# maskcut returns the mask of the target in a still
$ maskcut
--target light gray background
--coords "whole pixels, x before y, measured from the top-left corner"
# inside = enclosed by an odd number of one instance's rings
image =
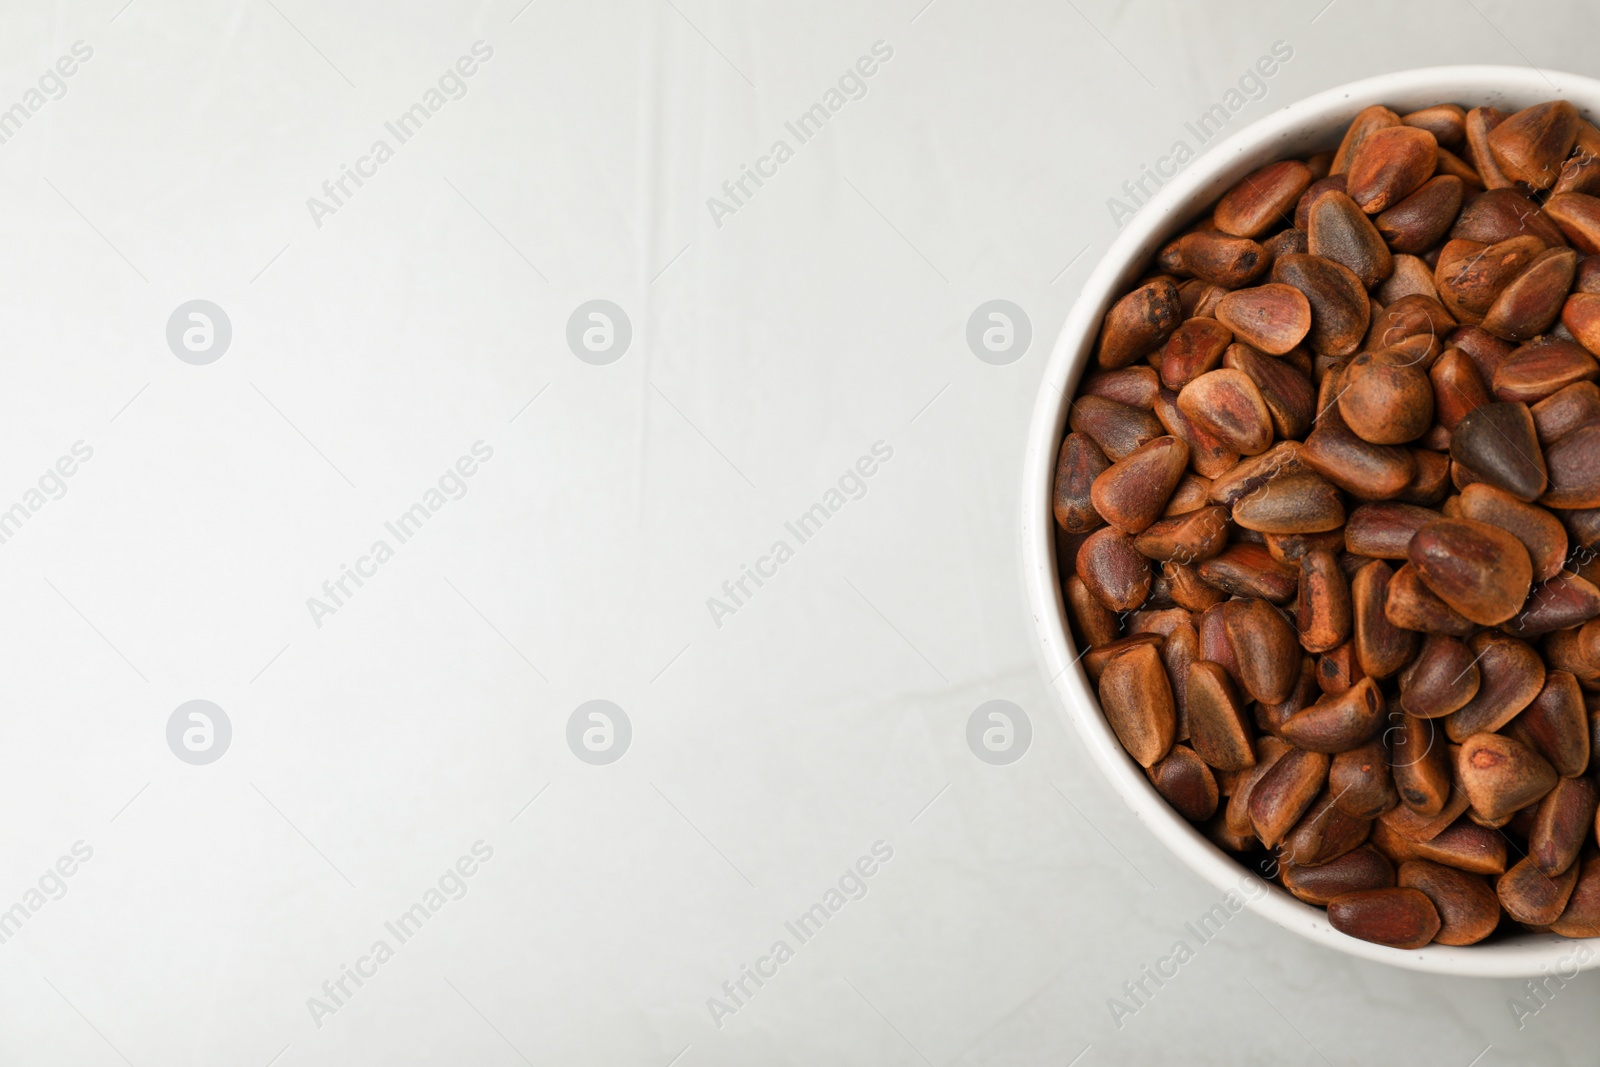
[[[1596,9],[1576,3],[1062,4],[1040,0],[755,4],[687,0],[426,4],[100,0],[0,10],[0,109],[81,38],[95,55],[0,151],[1,509],[81,439],[95,455],[0,551],[6,710],[0,721],[0,910],[81,839],[94,855],[0,952],[0,1062],[22,1064],[955,1064],[1593,1062],[1597,975],[1569,985],[1519,1032],[1507,1003],[1518,983],[1419,977],[1319,950],[1249,914],[1236,918],[1120,1030],[1106,1004],[1217,898],[1153,841],[1101,780],[1054,706],[1032,654],[1014,531],[1022,441],[1045,354],[1085,274],[1115,236],[1104,202],[1279,39],[1295,53],[1237,125],[1329,85],[1437,62],[1526,63],[1595,74]],[[316,628],[304,603],[480,439],[494,457],[343,609]],[[704,203],[881,39],[895,54],[831,123],[720,229]],[[480,38],[495,57],[319,230],[305,203]],[[316,1027],[305,1004],[481,838],[494,857],[342,1010]],[[705,604],[880,439],[894,457],[747,605],[715,627]],[[706,1004],[880,839],[894,858],[735,1015],[714,1026]],[[966,746],[967,716],[990,699],[1012,699],[1032,717],[1032,750],[1009,767],[981,763]],[[164,342],[168,314],[195,297],[217,302],[233,324],[232,348],[209,367],[180,363]],[[167,716],[189,699],[214,700],[232,718],[232,748],[209,767],[181,763],[165,744]],[[567,316],[596,297],[627,309],[634,342],[619,362],[591,367],[565,349]],[[1027,310],[1035,341],[1018,363],[986,365],[964,343],[971,309],[999,297]],[[609,767],[581,763],[564,743],[572,709],[603,697],[630,715],[632,748]]]

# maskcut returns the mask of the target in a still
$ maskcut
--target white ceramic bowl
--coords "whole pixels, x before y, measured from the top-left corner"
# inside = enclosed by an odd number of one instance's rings
[[[1325,910],[1305,905],[1275,885],[1268,893],[1241,888],[1263,885],[1171,808],[1121,746],[1103,716],[1068,632],[1055,556],[1051,485],[1070,398],[1088,362],[1102,317],[1112,302],[1148,269],[1154,253],[1244,175],[1273,160],[1335,147],[1344,127],[1361,108],[1380,103],[1402,112],[1441,102],[1496,106],[1509,111],[1557,97],[1569,99],[1592,122],[1600,112],[1600,80],[1522,67],[1458,66],[1411,70],[1351,83],[1285,106],[1212,147],[1176,175],[1128,223],[1088,279],[1055,344],[1044,374],[1027,441],[1022,499],[1023,565],[1043,663],[1081,738],[1101,770],[1137,815],[1168,848],[1219,890],[1237,892],[1253,910],[1303,937],[1352,955],[1415,970],[1477,977],[1519,977],[1600,967],[1600,938],[1583,941],[1524,933],[1469,947],[1430,946],[1416,952],[1390,948],[1343,935],[1330,927]]]

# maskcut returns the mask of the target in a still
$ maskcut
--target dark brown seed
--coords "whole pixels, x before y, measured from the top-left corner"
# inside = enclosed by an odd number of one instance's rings
[[[1468,157],[1487,188],[1492,190],[1512,185],[1512,180],[1504,175],[1495,161],[1488,142],[1488,133],[1506,117],[1504,112],[1492,107],[1480,107],[1468,110],[1465,120],[1465,131],[1468,147]]]
[[[1302,231],[1307,230],[1310,206],[1325,192],[1331,190],[1346,193],[1346,181],[1343,173],[1321,177],[1314,181],[1301,196],[1295,207],[1294,227]]]
[[[1097,345],[1097,361],[1102,368],[1114,369],[1130,365],[1160,346],[1183,319],[1176,288],[1170,280],[1159,278],[1143,285],[1119,299],[1107,314]]]
[[[1465,187],[1460,177],[1442,174],[1432,178],[1415,191],[1377,216],[1374,223],[1393,251],[1399,253],[1422,253],[1438,244],[1448,231],[1459,213]]]
[[[1187,684],[1187,705],[1191,745],[1205,762],[1220,771],[1238,771],[1253,766],[1256,760],[1249,727],[1226,669],[1218,663],[1201,659],[1191,664]]]
[[[1464,792],[1453,786],[1442,809],[1432,815],[1423,816],[1407,805],[1401,804],[1385,811],[1379,818],[1380,825],[1395,835],[1412,842],[1424,842],[1432,840],[1458,820],[1468,809],[1468,801]]]
[[[1262,455],[1245,458],[1229,471],[1214,480],[1211,487],[1211,501],[1231,507],[1245,496],[1258,490],[1273,478],[1308,469],[1301,459],[1302,444],[1298,441],[1283,441]]]
[[[1337,489],[1315,472],[1304,471],[1276,477],[1257,490],[1239,499],[1233,506],[1232,520],[1243,528],[1270,533],[1316,533],[1338,529],[1344,522],[1344,508]]]
[[[1585,777],[1560,777],[1554,787],[1539,803],[1533,828],[1528,837],[1528,857],[1534,866],[1547,875],[1555,876],[1567,870],[1575,861],[1585,841],[1593,835],[1597,810],[1600,806],[1600,795],[1592,781]]]
[[[1543,247],[1555,247],[1565,244],[1560,228],[1542,213],[1536,203],[1513,188],[1492,188],[1468,202],[1448,235],[1452,239],[1464,239],[1492,245],[1512,238],[1531,236],[1537,238]]]
[[[1558,774],[1569,778],[1582,774],[1589,766],[1592,740],[1581,690],[1574,675],[1563,670],[1549,670],[1543,687],[1532,703],[1512,721],[1515,736],[1550,762]]]
[[[1346,176],[1348,194],[1365,213],[1376,214],[1402,201],[1432,176],[1437,162],[1437,141],[1430,132],[1416,127],[1396,126],[1374,131],[1352,152]]]
[[[1580,509],[1557,512],[1558,516],[1562,521],[1575,548],[1585,550],[1575,553],[1574,563],[1577,573],[1593,580],[1600,575],[1600,554],[1595,551],[1600,545],[1600,509]]]
[[[1494,127],[1488,134],[1488,146],[1501,172],[1511,179],[1536,189],[1548,189],[1556,182],[1562,163],[1571,151],[1577,136],[1579,118],[1576,108],[1568,101],[1556,100],[1535,105],[1516,112]]]
[[[1454,104],[1440,104],[1414,111],[1400,117],[1403,124],[1428,130],[1440,145],[1454,146],[1459,144],[1465,139],[1465,110]]]
[[[1193,473],[1186,472],[1175,489],[1164,513],[1164,517],[1172,517],[1196,510],[1208,505],[1210,497],[1210,483],[1208,479]],[[1194,457],[1191,450],[1191,464]]]
[[[1600,156],[1600,127],[1595,126],[1591,121],[1580,117],[1576,125],[1578,130],[1575,135],[1572,153],[1572,157],[1595,157]]]
[[[1400,125],[1401,120],[1394,111],[1381,105],[1372,105],[1359,112],[1350,123],[1330,163],[1330,174],[1344,176],[1349,169],[1355,152],[1367,137],[1377,130]]]
[[[1145,645],[1131,648],[1107,664],[1101,676],[1098,687],[1102,710],[1122,745],[1141,766],[1150,768],[1169,751],[1174,741],[1176,718],[1171,689],[1159,654],[1153,646]]]
[[[1567,555],[1569,540],[1565,529],[1558,519],[1542,508],[1529,504],[1485,482],[1468,485],[1461,493],[1459,501],[1460,516],[1498,527],[1518,538],[1529,554],[1534,582],[1542,582],[1554,578],[1560,571]],[[1572,625],[1586,620],[1580,619]]]
[[[1496,891],[1500,904],[1511,918],[1530,925],[1547,926],[1557,921],[1565,909],[1577,883],[1578,869],[1573,867],[1561,874],[1552,877],[1539,870],[1529,858],[1523,858],[1497,880]]]
[[[1483,329],[1506,340],[1527,341],[1541,334],[1557,320],[1571,286],[1577,262],[1577,253],[1568,248],[1546,250],[1501,290],[1485,314],[1481,324]],[[1510,397],[1502,395],[1502,399],[1526,399],[1520,396]]]
[[[1222,367],[1202,375],[1190,382],[1178,395],[1177,406],[1195,425],[1211,434],[1230,449],[1248,456],[1264,452],[1272,444],[1273,430],[1270,413],[1254,382],[1241,371]]]
[[[1071,618],[1076,630],[1080,647],[1093,648],[1108,644],[1116,639],[1118,631],[1117,617],[1100,600],[1090,593],[1080,577],[1073,575],[1065,582],[1065,594]]]
[[[1370,831],[1371,819],[1353,817],[1335,805],[1332,792],[1323,794],[1311,807],[1285,838],[1282,848],[1282,858],[1299,866],[1318,866],[1346,854],[1364,843]]]
[[[1266,545],[1274,560],[1296,568],[1307,553],[1320,550],[1336,554],[1344,552],[1343,528],[1319,533],[1295,534],[1262,534]]]
[[[1567,239],[1582,253],[1590,255],[1600,252],[1600,199],[1592,195],[1568,192],[1555,194],[1547,202],[1544,209],[1546,215],[1558,225]]]
[[[1399,348],[1406,354],[1409,362],[1415,362],[1425,371],[1442,349],[1442,341],[1458,324],[1438,299],[1423,295],[1405,296],[1372,316],[1367,342],[1368,349]]]
[[[1227,829],[1224,817],[1218,813],[1200,827],[1202,833],[1219,848],[1236,853],[1248,852],[1259,848],[1259,844],[1251,834],[1236,835]]]
[[[1473,652],[1458,639],[1440,634],[1431,634],[1426,637],[1416,658],[1400,676],[1400,705],[1406,712],[1417,717],[1431,719],[1445,716],[1461,708],[1475,696],[1481,684],[1481,675]]]
[[[1434,408],[1438,422],[1452,431],[1467,413],[1490,402],[1490,394],[1473,361],[1458,349],[1451,348],[1443,352],[1430,368],[1428,373],[1434,392]]]
[[[1326,414],[1305,440],[1301,453],[1303,460],[1336,485],[1360,499],[1379,500],[1392,498],[1404,491],[1417,475],[1416,460],[1409,451],[1401,448],[1373,444],[1359,437],[1336,414],[1337,407]]]
[[[1161,656],[1173,694],[1176,717],[1175,739],[1179,741],[1188,741],[1190,737],[1187,694],[1188,690],[1188,679],[1193,663],[1200,659],[1198,632],[1192,622],[1188,621],[1171,629],[1161,647]]]
[[[1227,633],[1221,603],[1205,610],[1202,614],[1198,628],[1200,640],[1200,658],[1221,665],[1227,672],[1236,688],[1241,684],[1239,671]]]
[[[1500,907],[1496,892],[1483,877],[1430,861],[1418,859],[1401,863],[1396,879],[1401,887],[1419,890],[1427,896],[1440,916],[1440,928],[1432,940],[1438,944],[1460,946],[1478,943],[1494,932],[1500,920]]]
[[[1441,145],[1437,154],[1437,173],[1446,174],[1460,178],[1470,194],[1475,195],[1484,189],[1483,181],[1475,169],[1458,155]]]
[[[1333,260],[1349,268],[1369,289],[1390,274],[1393,265],[1392,254],[1377,229],[1350,196],[1336,191],[1328,191],[1321,194],[1308,210],[1306,227],[1309,253]]]
[[[1510,815],[1519,809],[1539,801],[1555,786],[1558,777],[1551,765],[1534,751],[1513,738],[1501,734],[1479,733],[1466,738],[1462,743],[1457,756],[1457,776],[1474,810],[1491,820]]]
[[[1264,355],[1247,344],[1238,343],[1229,346],[1222,366],[1243,371],[1255,383],[1270,414],[1276,435],[1281,438],[1300,438],[1309,430],[1315,413],[1315,390],[1308,377],[1293,366],[1287,358],[1275,358]]]
[[[1401,713],[1398,720],[1385,731],[1385,737],[1391,747],[1392,772],[1397,792],[1403,804],[1418,815],[1426,817],[1436,815],[1443,811],[1452,793],[1450,755],[1442,732],[1433,721]]]
[[[1251,788],[1248,808],[1252,827],[1265,848],[1275,848],[1314,801],[1324,786],[1330,761],[1328,755],[1295,748],[1279,758]]]
[[[1310,167],[1297,160],[1285,160],[1272,163],[1249,174],[1219,200],[1213,213],[1213,221],[1221,232],[1254,239],[1282,222],[1291,218],[1295,204],[1313,180]]]
[[[1325,694],[1342,694],[1364,678],[1357,658],[1353,641],[1349,641],[1318,657],[1316,664],[1318,686]]]
[[[1186,316],[1191,317],[1213,317],[1216,304],[1229,291],[1223,287],[1196,279],[1192,279],[1196,284],[1203,287],[1191,309],[1186,309]]]
[[[1280,255],[1274,262],[1271,275],[1273,282],[1291,285],[1306,296],[1311,313],[1311,322],[1307,340],[1315,351],[1330,355],[1348,355],[1357,351],[1368,328],[1370,320],[1370,305],[1364,285],[1352,270],[1333,260],[1310,254]]]
[[[1487,382],[1494,380],[1494,373],[1512,352],[1515,346],[1475,326],[1456,326],[1445,339],[1445,345],[1462,350],[1478,367],[1478,376]]]
[[[1254,719],[1259,729],[1275,734],[1281,733],[1281,724],[1294,714],[1312,705],[1319,696],[1321,691],[1315,676],[1315,659],[1303,654],[1296,669],[1296,681],[1288,697],[1283,702],[1266,704],[1258,702],[1254,704]]]
[[[1110,466],[1092,481],[1090,496],[1094,510],[1110,524],[1125,533],[1135,534],[1145,529],[1160,516],[1187,465],[1189,457],[1188,445],[1175,437],[1165,436],[1154,439]]]
[[[1159,650],[1163,643],[1161,635],[1152,633],[1144,633],[1119,638],[1105,645],[1092,649],[1081,657],[1081,661],[1091,682],[1098,685],[1105,668],[1112,661],[1131,649],[1140,646],[1148,646]]]
[[[1262,246],[1249,238],[1231,236],[1220,231],[1201,231],[1185,235],[1176,241],[1174,249],[1183,270],[1203,280],[1227,289],[1235,289],[1249,284],[1265,270],[1268,264]]]
[[[1383,721],[1384,699],[1375,681],[1365,677],[1344,692],[1326,696],[1311,707],[1299,712],[1284,722],[1281,729],[1283,737],[1298,748],[1332,754],[1347,751],[1365,743],[1375,735]]]
[[[1171,599],[1170,588],[1157,568],[1152,567],[1153,571],[1151,590],[1144,607],[1148,610],[1165,609],[1172,609],[1176,607]]]
[[[1208,559],[1220,552],[1226,544],[1229,528],[1227,509],[1217,506],[1208,506],[1155,522],[1134,538],[1133,545],[1140,553],[1155,560],[1188,564]]]
[[[1395,887],[1355,891],[1332,899],[1327,907],[1330,924],[1341,933],[1364,940],[1402,949],[1418,949],[1427,945],[1441,929],[1440,916],[1429,898],[1418,889]]]
[[[1331,650],[1349,639],[1353,624],[1349,584],[1331,551],[1315,550],[1304,554],[1300,564],[1298,608],[1298,625],[1301,646],[1310,652],[1319,653]]]
[[[1223,601],[1226,594],[1202,578],[1196,565],[1169,561],[1162,564],[1161,575],[1169,583],[1172,597],[1175,603],[1192,611],[1202,611]]]
[[[1384,611],[1388,587],[1393,571],[1386,562],[1375,560],[1360,568],[1351,582],[1352,612],[1356,652],[1363,671],[1370,678],[1383,680],[1398,671],[1415,655],[1419,638],[1416,632],[1398,628],[1388,621]]]
[[[1090,499],[1090,487],[1098,476],[1111,466],[1101,450],[1087,434],[1072,432],[1064,437],[1057,467],[1053,504],[1056,521],[1066,532],[1087,533],[1105,522],[1096,512]]]
[[[1079,394],[1085,396],[1100,396],[1132,407],[1151,408],[1160,387],[1158,372],[1151,366],[1137,365],[1109,371],[1089,371],[1079,385]]]
[[[1385,613],[1391,622],[1400,628],[1460,637],[1468,636],[1476,629],[1476,625],[1450,607],[1423,584],[1416,568],[1408,562],[1397,570],[1389,584]]]
[[[1573,544],[1579,548],[1593,550],[1600,546],[1600,509],[1580,509],[1560,512],[1558,515],[1566,526]],[[1591,574],[1587,567],[1595,562],[1592,552],[1585,552],[1579,561],[1581,574]]]
[[[1580,344],[1554,338],[1549,338],[1518,348],[1496,371],[1492,389],[1499,400],[1534,404],[1577,382],[1589,381],[1600,376],[1600,365]]]
[[[1562,310],[1561,323],[1590,354],[1600,353],[1600,293],[1576,292],[1567,297]]]
[[[1246,597],[1258,597],[1283,606],[1293,599],[1298,587],[1298,575],[1296,570],[1278,562],[1259,544],[1232,544],[1217,556],[1199,564],[1201,578],[1230,595]]]
[[[1460,614],[1482,625],[1494,625],[1512,618],[1523,605],[1532,583],[1532,569],[1528,554],[1520,541],[1502,529],[1468,519],[1438,519],[1419,530],[1410,544],[1410,560],[1429,589]]]
[[[1251,768],[1246,770],[1215,773],[1220,795],[1224,802],[1238,789],[1240,784],[1255,768]]]
[[[1407,254],[1396,254],[1393,258],[1393,266],[1391,274],[1378,288],[1375,294],[1378,304],[1386,306],[1409,296],[1422,296],[1436,301],[1440,298],[1434,282],[1434,268],[1430,263],[1419,257]],[[1316,310],[1314,305],[1313,335],[1316,330]]]
[[[1600,856],[1592,856],[1581,863],[1576,884],[1561,915],[1549,925],[1552,932],[1567,938],[1591,938],[1600,936]]]
[[[1223,605],[1223,617],[1243,687],[1251,698],[1269,704],[1279,703],[1286,699],[1294,686],[1300,662],[1298,641],[1292,628],[1279,609],[1261,599],[1237,599]]]
[[[1273,764],[1290,750],[1287,744],[1272,736],[1257,737],[1254,746],[1255,764],[1247,769],[1237,772],[1229,772],[1237,775],[1225,809],[1225,822],[1231,832],[1241,836],[1254,836],[1254,828],[1249,815],[1249,799],[1254,786]]]
[[[1330,766],[1328,788],[1340,810],[1358,818],[1373,819],[1400,803],[1393,783],[1387,744],[1380,737],[1334,756]]]
[[[1546,244],[1534,235],[1521,235],[1493,244],[1488,244],[1459,238],[1450,240],[1442,249],[1435,269],[1434,282],[1442,304],[1452,316],[1465,323],[1479,323],[1508,284],[1546,249]]]
[[[1097,443],[1107,458],[1113,462],[1129,454],[1142,445],[1162,435],[1162,425],[1151,412],[1098,397],[1080,397],[1069,408],[1069,426],[1072,431],[1086,433]]]
[[[1166,638],[1180,626],[1192,626],[1192,616],[1189,611],[1176,607],[1167,608],[1148,608],[1131,613],[1127,619],[1127,629],[1129,634],[1154,633]]]
[[[1178,280],[1179,276],[1190,275],[1183,265],[1180,242],[1182,237],[1192,233],[1214,231],[1208,220],[1198,224],[1160,248],[1155,257],[1154,268],[1173,280],[1175,284],[1180,286],[1180,306],[1185,308],[1185,317],[1194,313],[1186,308],[1181,288],[1184,282]],[[1208,284],[1195,277],[1187,280]]]
[[[1575,574],[1563,573],[1534,587],[1523,610],[1503,628],[1522,637],[1534,637],[1579,626],[1600,615],[1600,589],[1587,580]]]
[[[1163,388],[1152,408],[1159,424],[1167,433],[1184,441],[1190,448],[1190,464],[1198,475],[1209,478],[1224,474],[1239,464],[1239,453],[1226,446],[1212,434],[1191,421],[1177,406],[1177,394]]]
[[[1481,826],[1463,817],[1429,839],[1411,842],[1412,855],[1405,858],[1421,858],[1444,864],[1462,870],[1485,875],[1495,875],[1505,871],[1507,862],[1506,837],[1497,830]]]
[[[1227,347],[1233,340],[1232,332],[1215,318],[1191,318],[1181,324],[1168,339],[1161,351],[1160,379],[1163,385],[1172,390],[1181,390],[1188,382],[1218,366]]]
[[[1583,636],[1584,628],[1555,632],[1548,635],[1542,640],[1542,651],[1549,670],[1558,670],[1573,674],[1584,691],[1592,689],[1595,682],[1600,679],[1600,662],[1595,659]]]
[[[1395,499],[1400,502],[1421,506],[1437,506],[1443,503],[1451,488],[1450,474],[1452,465],[1447,453],[1424,448],[1414,448],[1411,452],[1416,465],[1417,472],[1413,479]]]
[[[1345,545],[1350,552],[1378,559],[1404,560],[1409,558],[1409,546],[1415,532],[1439,517],[1433,510],[1412,505],[1388,502],[1362,504],[1351,512],[1345,529]]]
[[[1600,507],[1600,423],[1583,426],[1552,443],[1545,449],[1545,461],[1548,471],[1549,487],[1539,500],[1546,506],[1565,509],[1584,509]]]
[[[1595,294],[1600,293],[1600,257],[1594,256],[1588,256],[1581,260],[1575,276],[1575,292],[1589,294]]]
[[[1216,310],[1216,318],[1233,332],[1236,338],[1264,352],[1274,355],[1281,355],[1293,349],[1309,332],[1311,321],[1311,309],[1306,296],[1298,289],[1286,284],[1272,282],[1262,285],[1231,292],[1220,301]]]
[[[1326,864],[1316,867],[1301,867],[1288,862],[1281,865],[1281,874],[1284,887],[1297,898],[1309,904],[1324,906],[1337,897],[1363,890],[1386,888],[1395,885],[1396,872],[1392,862],[1374,847],[1364,845]]]
[[[1451,457],[1467,467],[1482,480],[1524,501],[1537,500],[1548,485],[1547,458],[1539,444],[1532,416],[1525,404],[1514,402],[1496,402],[1482,405],[1467,413],[1451,431]]]
[[[1305,254],[1307,249],[1306,233],[1298,229],[1290,228],[1279,232],[1261,242],[1270,267],[1280,255]]]
[[[1545,682],[1545,666],[1537,651],[1526,642],[1492,631],[1476,634],[1469,643],[1481,678],[1477,693],[1466,704],[1445,719],[1445,729],[1453,741],[1464,742],[1472,735],[1501,729],[1537,697]]]
[[[1358,354],[1345,368],[1338,409],[1347,426],[1365,441],[1381,445],[1400,444],[1414,440],[1426,431],[1433,421],[1433,388],[1425,371],[1397,356],[1393,350]]]
[[[1187,746],[1179,744],[1150,768],[1149,773],[1152,783],[1163,797],[1186,818],[1197,823],[1208,819],[1216,812],[1220,799],[1217,782],[1211,769]]]
[[[1579,194],[1593,196],[1600,192],[1600,157],[1576,154],[1563,164],[1562,171],[1551,191],[1551,199],[1558,195],[1569,194]]]
[[[1125,612],[1135,610],[1143,604],[1150,591],[1152,574],[1148,559],[1136,550],[1130,538],[1111,527],[1103,527],[1088,536],[1079,552],[1078,573],[1091,594],[1113,612]]]

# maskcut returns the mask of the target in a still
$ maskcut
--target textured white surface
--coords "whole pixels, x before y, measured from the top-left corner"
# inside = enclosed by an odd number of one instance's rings
[[[931,4],[509,3],[480,5],[112,2],[0,12],[0,110],[81,39],[95,54],[0,150],[7,389],[0,399],[0,510],[81,439],[95,454],[0,550],[8,713],[0,719],[0,911],[81,839],[94,853],[0,948],[0,1062],[75,1064],[722,1064],[1109,1063],[1590,1062],[1596,977],[1569,982],[1518,1029],[1515,982],[1433,979],[1327,953],[1249,915],[1236,916],[1119,1030],[1106,1004],[1214,904],[1215,894],[1144,831],[1077,748],[1036,668],[1015,550],[1023,432],[1045,353],[1087,268],[1115,233],[1104,203],[1280,39],[1295,53],[1235,122],[1325,87],[1386,70],[1451,62],[1532,63],[1594,75],[1595,11],[1573,3],[1132,5],[936,0]],[[305,605],[481,439],[494,457],[320,629]],[[838,114],[719,228],[705,204],[881,40],[895,53]],[[705,604],[881,440],[894,455],[738,612],[714,625]],[[495,54],[319,229],[305,204],[481,39]],[[494,857],[319,1028],[306,1005],[480,839]],[[632,719],[632,747],[608,767],[580,763],[564,740],[572,709],[595,697],[616,701]],[[217,702],[234,724],[230,750],[205,768],[179,762],[164,738],[172,709],[195,697]],[[964,740],[973,708],[1003,697],[1032,716],[1032,749],[1012,766],[982,764]],[[997,297],[1028,311],[1035,341],[1019,362],[991,367],[966,348],[968,314]],[[227,310],[233,345],[208,367],[180,363],[163,336],[172,309],[200,297]],[[633,345],[608,367],[579,362],[563,339],[573,309],[601,297],[627,310]],[[785,930],[880,839],[894,855],[805,945]],[[719,1029],[706,1002],[782,937],[796,954]]]

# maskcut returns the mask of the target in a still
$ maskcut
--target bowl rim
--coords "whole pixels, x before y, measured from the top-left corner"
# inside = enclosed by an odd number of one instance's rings
[[[1420,972],[1477,977],[1529,977],[1554,972],[1566,977],[1600,966],[1600,938],[1570,939],[1551,934],[1520,933],[1493,944],[1458,947],[1431,945],[1419,950],[1401,950],[1350,937],[1331,928],[1325,910],[1303,903],[1276,885],[1270,885],[1209,841],[1163,799],[1118,742],[1072,649],[1056,566],[1052,497],[1054,470],[1072,389],[1089,360],[1100,320],[1115,295],[1143,272],[1155,249],[1240,177],[1292,150],[1287,143],[1312,139],[1318,127],[1338,128],[1371,103],[1418,107],[1442,101],[1527,104],[1551,98],[1568,98],[1588,117],[1600,110],[1600,81],[1579,75],[1530,67],[1464,65],[1421,68],[1378,75],[1330,88],[1278,108],[1212,144],[1167,181],[1122,228],[1086,280],[1058,333],[1042,375],[1024,453],[1021,518],[1023,576],[1037,639],[1036,652],[1058,700],[1100,770],[1142,823],[1176,856],[1219,891],[1242,898],[1244,906],[1312,942],[1360,958]]]

